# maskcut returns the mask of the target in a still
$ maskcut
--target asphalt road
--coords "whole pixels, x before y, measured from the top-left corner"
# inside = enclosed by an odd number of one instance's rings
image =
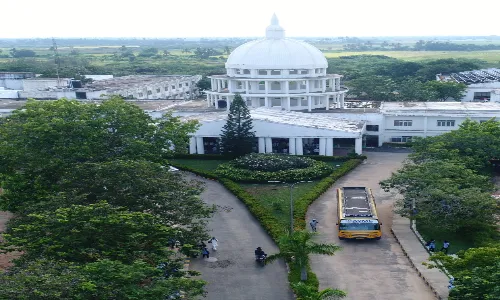
[[[435,299],[432,293],[413,269],[389,230],[392,224],[392,205],[393,201],[391,195],[382,191],[378,185],[379,181],[387,178],[400,167],[402,161],[407,157],[407,153],[394,153],[372,152],[367,154],[368,158],[364,163],[342,178],[313,204],[308,211],[308,220],[315,218],[319,220],[317,241],[339,244],[343,249],[334,256],[311,256],[312,270],[317,274],[321,289],[330,287],[345,290],[348,294],[347,299],[363,300],[368,299],[420,300]],[[336,219],[337,204],[335,190],[342,186],[366,186],[372,188],[376,200],[379,217],[382,221],[383,235],[381,241],[340,241],[337,236]]]
[[[201,196],[206,203],[221,206],[219,210],[210,221],[209,227],[213,235],[219,240],[218,251],[212,251],[207,243],[210,253],[210,260],[200,258],[192,259],[190,269],[202,272],[201,278],[208,282],[206,287],[207,297],[202,299],[215,300],[278,300],[293,299],[293,294],[288,286],[287,271],[284,262],[279,261],[264,267],[257,265],[254,259],[254,249],[260,245],[266,253],[274,253],[278,251],[277,247],[258,222],[247,210],[244,204],[217,182],[196,177],[206,183],[206,187]],[[192,179],[196,176],[189,175]],[[217,261],[212,261],[213,256]]]

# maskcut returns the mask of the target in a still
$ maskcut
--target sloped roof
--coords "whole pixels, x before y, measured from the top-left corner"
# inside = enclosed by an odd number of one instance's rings
[[[304,127],[349,132],[361,132],[364,126],[365,121],[354,121],[340,118],[336,118],[334,114],[315,114],[289,111],[285,111],[260,107],[261,108],[251,109],[250,112],[253,120],[258,120],[273,123],[290,125]],[[208,122],[227,120],[227,112],[216,112],[182,117],[183,120],[197,120],[203,123]]]

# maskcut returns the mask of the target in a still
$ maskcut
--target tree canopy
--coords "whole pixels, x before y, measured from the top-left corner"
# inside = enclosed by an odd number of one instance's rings
[[[221,139],[221,149],[223,154],[234,156],[242,156],[251,153],[255,142],[255,131],[254,133],[250,112],[244,101],[240,95],[236,94],[230,106],[230,110],[228,116],[227,121],[222,130]]]

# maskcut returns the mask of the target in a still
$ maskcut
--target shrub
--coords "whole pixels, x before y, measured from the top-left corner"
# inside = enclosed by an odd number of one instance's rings
[[[295,181],[308,180],[325,177],[334,169],[326,163],[308,158],[300,157],[276,155],[253,155],[253,154],[218,166],[215,172],[219,176],[228,178],[238,182],[254,182],[283,181],[288,182]],[[292,168],[297,165],[300,168]]]
[[[232,162],[233,166],[237,168],[250,170],[257,171],[274,172],[282,170],[297,169],[302,169],[310,167],[314,164],[314,160],[310,158],[301,157],[282,154],[257,154],[253,153],[236,159]]]

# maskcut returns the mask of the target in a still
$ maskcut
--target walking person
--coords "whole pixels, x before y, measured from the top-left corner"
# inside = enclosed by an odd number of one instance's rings
[[[218,240],[214,237],[213,237],[207,242],[212,244],[212,249],[215,251],[217,251],[218,244]]]
[[[440,251],[445,252],[443,253],[448,254],[448,250],[450,245],[449,241],[445,240],[444,239],[443,245]]]
[[[311,228],[313,232],[316,232],[317,230],[317,224],[319,223],[316,219],[312,219],[310,223]]]
[[[432,239],[428,242],[427,246],[429,251],[431,252],[435,252],[435,246],[436,248],[435,241],[436,240]]]
[[[205,246],[202,250],[202,258],[209,258],[209,255],[210,253],[206,247]]]

